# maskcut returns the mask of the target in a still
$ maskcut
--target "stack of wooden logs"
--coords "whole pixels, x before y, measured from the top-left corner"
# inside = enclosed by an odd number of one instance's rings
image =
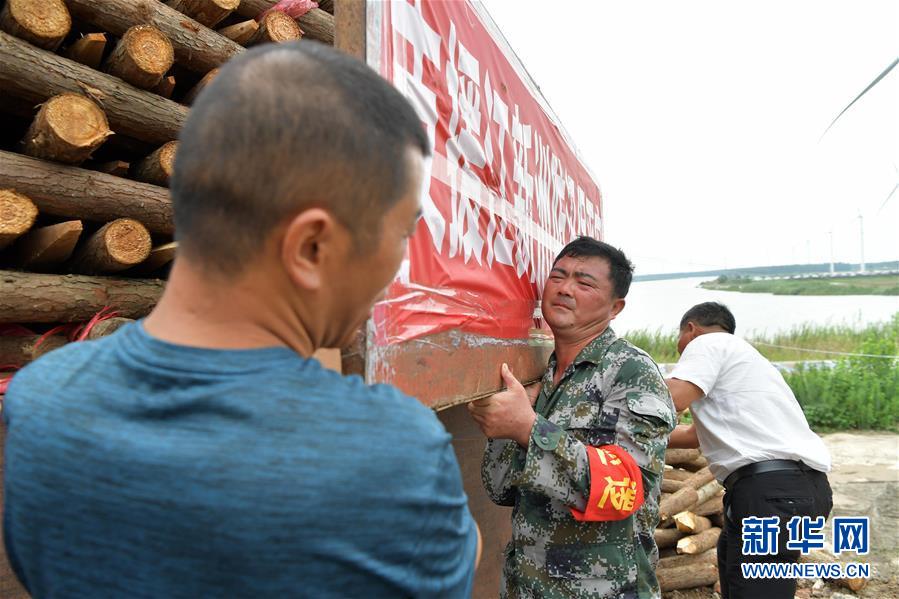
[[[660,506],[660,523],[655,532],[655,539],[660,550],[660,558],[656,573],[662,590],[669,591],[714,585],[718,582],[717,543],[724,524],[724,490],[711,473],[706,459],[698,449],[668,449],[666,453],[666,467],[662,482]],[[810,563],[834,563],[838,561],[835,556],[824,551],[816,550],[800,557],[800,561]],[[862,590],[867,582],[866,578],[836,579],[828,582],[856,591]]]
[[[128,319],[146,316],[161,295],[168,265],[174,256],[172,209],[167,187],[177,149],[177,137],[192,103],[224,63],[251,45],[307,38],[334,44],[333,4],[325,2],[294,20],[276,0],[0,0],[0,328],[11,323],[26,325],[37,334],[60,323],[85,321],[107,306]],[[35,338],[5,337],[0,331],[0,378],[5,364],[22,365],[61,341],[43,342],[35,349]]]
[[[662,494],[660,502],[660,524],[654,536],[661,552],[657,574],[662,590],[667,591],[713,585],[718,581],[716,546],[723,524],[723,489],[709,470],[707,460],[695,449],[668,449],[666,453],[666,467],[662,483]]]

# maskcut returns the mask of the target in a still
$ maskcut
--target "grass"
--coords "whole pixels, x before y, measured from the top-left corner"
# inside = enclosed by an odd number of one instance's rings
[[[858,331],[846,326],[825,326],[803,325],[777,336],[749,339],[765,357],[772,361],[835,360],[834,367],[803,365],[783,375],[802,407],[811,426],[818,432],[853,429],[899,430],[899,360],[858,356],[845,356],[769,347],[774,345],[823,350],[844,353],[899,356],[899,312],[888,322],[870,325]],[[658,363],[676,362],[676,334],[660,331],[632,331],[623,336],[651,354]]]
[[[856,353],[859,346],[870,336],[886,336],[893,334],[891,328],[895,319],[899,317],[898,313],[891,322],[874,324],[858,330],[846,325],[823,326],[808,324],[799,325],[786,332],[749,338],[762,355],[772,361],[796,361],[837,359],[840,353]],[[627,332],[623,336],[648,353],[659,363],[675,363],[679,357],[676,351],[677,337],[676,331],[655,330],[639,330]]]
[[[769,293],[780,295],[899,295],[899,275],[868,275],[848,277],[822,277],[795,279],[755,279],[747,277],[734,277],[722,276],[712,281],[702,282],[700,286],[707,289],[754,293]]]

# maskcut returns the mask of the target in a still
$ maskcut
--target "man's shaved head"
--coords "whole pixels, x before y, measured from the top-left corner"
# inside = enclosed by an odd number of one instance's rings
[[[357,247],[364,248],[379,238],[381,217],[408,190],[412,177],[408,151],[413,150],[430,156],[430,145],[419,118],[405,97],[360,61],[315,42],[302,42],[266,45],[249,51],[225,65],[212,83],[199,96],[182,131],[171,186],[179,251],[184,257],[224,274],[237,272],[259,249],[276,226],[305,209],[317,206],[328,211],[353,233]]]

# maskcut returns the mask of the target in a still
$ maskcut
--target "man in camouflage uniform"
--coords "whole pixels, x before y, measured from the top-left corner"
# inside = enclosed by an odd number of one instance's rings
[[[658,523],[658,502],[667,441],[676,419],[673,405],[659,368],[647,354],[616,335],[608,324],[623,309],[633,270],[624,253],[602,242],[582,237],[566,246],[557,257],[544,290],[542,305],[543,316],[554,333],[556,346],[538,391],[528,393],[504,364],[501,371],[508,390],[469,404],[470,413],[489,438],[482,468],[483,483],[495,504],[513,506],[512,539],[506,549],[501,598],[649,598],[661,596],[654,570],[659,554],[652,534]]]

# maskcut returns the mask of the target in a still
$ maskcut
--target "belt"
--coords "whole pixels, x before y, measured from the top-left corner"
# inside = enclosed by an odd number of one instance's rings
[[[800,461],[776,459],[748,464],[734,471],[725,479],[724,483],[725,489],[730,490],[740,480],[746,477],[770,472],[794,470],[806,472],[815,470]]]

